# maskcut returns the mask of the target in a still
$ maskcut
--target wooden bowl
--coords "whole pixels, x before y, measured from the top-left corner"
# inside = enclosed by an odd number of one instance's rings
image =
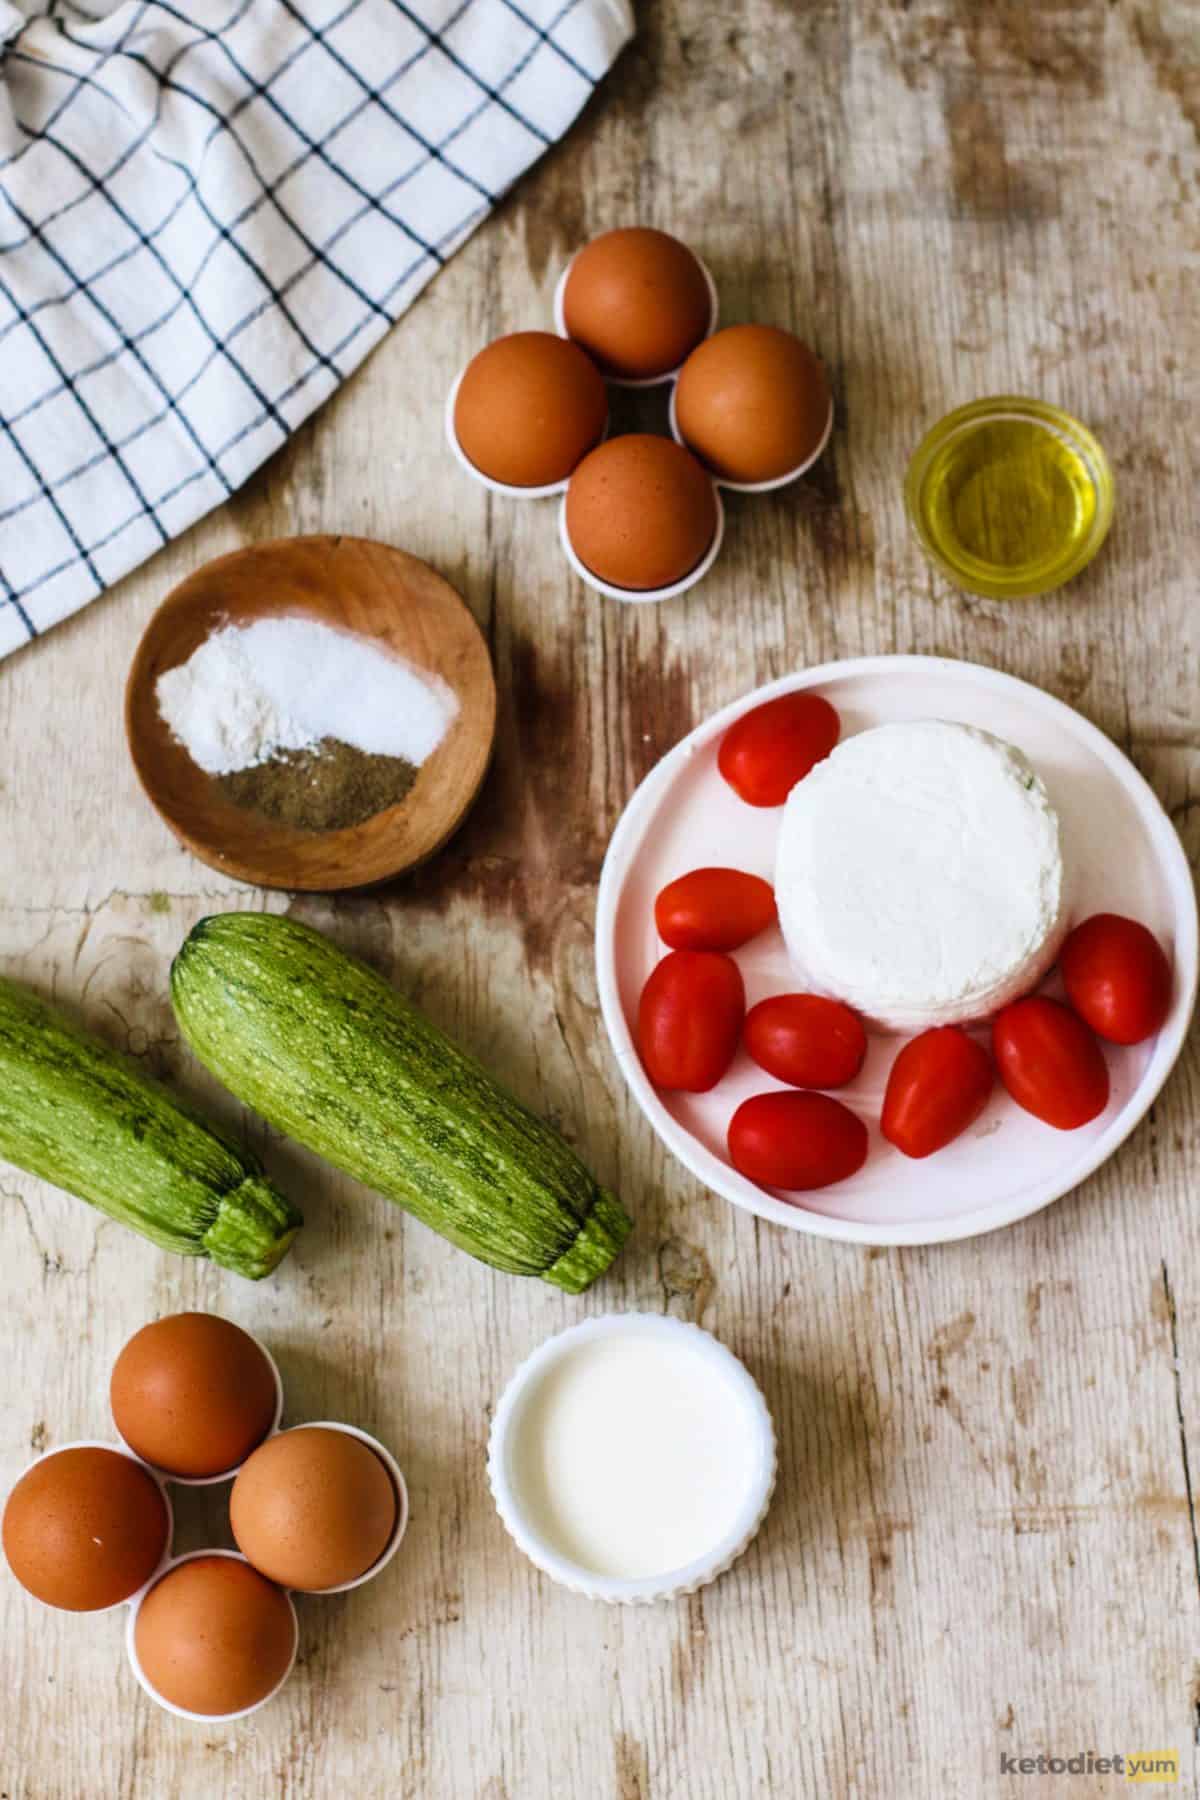
[[[495,732],[496,694],[489,653],[477,624],[458,593],[428,565],[393,547],[361,538],[319,535],[252,545],[207,563],[173,590],[152,617],[135,654],[126,689],[126,730],[135,769],[147,796],[176,836],[201,860],[225,874],[265,887],[332,892],[380,883],[433,855],[458,827],[479,790],[490,759]],[[160,674],[184,662],[216,628],[281,615],[305,616],[373,640],[417,667],[441,675],[459,699],[459,713],[439,746],[420,768],[414,784],[402,802],[351,828],[319,832],[288,827],[232,802],[176,741],[158,712],[155,688]]]

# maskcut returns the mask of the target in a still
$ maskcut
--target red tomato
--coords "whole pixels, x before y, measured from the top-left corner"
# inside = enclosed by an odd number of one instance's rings
[[[868,1047],[865,1030],[858,1016],[844,1003],[815,994],[782,994],[758,1002],[747,1015],[742,1036],[748,1054],[761,1067],[780,1080],[801,1088],[833,1088],[847,1083],[859,1073]]]
[[[727,955],[689,950],[673,950],[655,966],[641,993],[636,1036],[642,1061],[651,1082],[660,1089],[705,1092],[722,1078],[736,1054],[745,1008],[744,985],[737,964]]]
[[[1109,1075],[1099,1044],[1086,1024],[1062,1004],[1040,995],[1018,1001],[1002,1010],[993,1023],[992,1043],[999,1074],[1006,1089],[1017,1103],[1043,1121],[1063,1131],[1078,1128],[1103,1112],[1109,1097]]]
[[[754,1096],[739,1105],[728,1127],[728,1152],[735,1168],[748,1179],[762,1186],[791,1190],[814,1190],[848,1178],[864,1164],[868,1149],[868,1133],[861,1119],[838,1101],[823,1094],[775,1091]]]
[[[832,705],[821,696],[803,691],[779,696],[756,707],[736,721],[724,735],[718,752],[718,767],[723,777],[743,800],[754,807],[781,806],[793,786],[832,751],[840,736],[840,717]]]
[[[759,877],[732,868],[699,868],[670,883],[659,894],[655,903],[655,920],[660,938],[671,948],[716,951],[733,951],[775,922],[777,909],[771,884]]]
[[[986,1050],[957,1026],[930,1028],[901,1048],[889,1075],[882,1111],[881,1130],[885,1138],[910,1158],[923,1158],[945,1147],[979,1118],[993,1089],[995,1078],[992,1062]]]
[[[1172,982],[1169,962],[1155,937],[1140,923],[1119,915],[1103,913],[1090,917],[1070,933],[1060,954],[1060,967],[1071,1006],[1098,1035],[1114,1043],[1126,1045],[1139,1042],[1160,1030],[1169,1010]]]

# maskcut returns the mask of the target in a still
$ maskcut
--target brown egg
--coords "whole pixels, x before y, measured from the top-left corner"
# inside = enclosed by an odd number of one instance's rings
[[[700,262],[686,246],[668,234],[648,228],[626,228],[607,232],[584,247],[571,262],[562,297],[563,321],[571,338],[584,347],[605,372],[623,379],[647,379],[671,373],[703,338],[711,320],[711,293]]]
[[[454,406],[454,427],[460,448],[475,467],[493,480],[513,486],[536,487],[563,481],[603,435],[607,420],[607,393],[597,368],[577,345],[548,332],[519,332],[494,341],[474,358],[463,374]]]
[[[793,334],[771,326],[743,325],[721,330],[692,353],[681,372],[675,393],[676,424],[683,439],[718,477],[752,484],[789,474],[813,456],[827,427],[832,399],[826,371],[814,353]]]
[[[134,1649],[143,1674],[158,1696],[187,1711],[216,1717],[239,1712],[265,1699],[287,1674],[296,1645],[296,1624],[291,1604],[282,1590],[240,1560],[220,1556],[200,1556],[169,1570],[146,1595],[138,1610],[134,1630]]]
[[[254,1340],[237,1326],[212,1314],[187,1312],[161,1319],[142,1328],[123,1348],[114,1367],[110,1387],[110,1403],[115,1424],[127,1444],[146,1461],[165,1472],[186,1477],[214,1476],[235,1469],[268,1433],[274,1420],[277,1398],[275,1379],[270,1363]]]
[[[125,1453],[101,1447],[77,1446],[48,1455],[30,1468],[12,1488],[3,1514],[2,1545],[13,1574],[26,1589],[44,1603],[72,1611],[96,1611],[129,1599],[150,1577],[166,1549],[170,1521],[163,1495],[149,1473]]]
[[[292,1429],[269,1440],[251,1456],[235,1480],[230,1499],[231,1524],[238,1547],[258,1569],[286,1587],[319,1592],[359,1578],[377,1561],[391,1538],[397,1515],[397,1496],[390,1474],[381,1460],[360,1438],[334,1428],[308,1426]]]
[[[577,556],[601,581],[632,590],[652,590],[670,585],[689,573],[706,555],[717,528],[716,497],[709,477],[691,454],[668,438],[635,434],[612,439],[592,452],[573,475],[566,494],[566,529]]]

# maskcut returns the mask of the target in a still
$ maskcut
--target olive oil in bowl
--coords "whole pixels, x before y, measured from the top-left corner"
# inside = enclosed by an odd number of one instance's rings
[[[1108,531],[1113,509],[1113,480],[1106,456],[1092,434],[1069,414],[1042,402],[1007,396],[977,401],[946,416],[925,436],[910,464],[904,493],[909,514],[926,554],[953,582],[967,591],[995,598],[1031,597],[1049,592],[1077,574],[1095,555]]]

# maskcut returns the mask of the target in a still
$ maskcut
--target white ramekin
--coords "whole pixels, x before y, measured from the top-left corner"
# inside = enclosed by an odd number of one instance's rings
[[[559,532],[561,545],[573,570],[593,591],[625,603],[658,603],[681,595],[696,585],[708,574],[721,550],[725,529],[725,513],[719,490],[714,487],[716,510],[716,527],[712,541],[702,560],[681,579],[672,584],[656,589],[647,590],[624,588],[605,581],[590,570],[578,555],[571,542],[567,526],[565,495],[559,512]]]
[[[741,1361],[706,1330],[666,1315],[634,1312],[596,1317],[559,1333],[538,1347],[513,1374],[496,1409],[489,1442],[488,1477],[499,1515],[514,1542],[535,1565],[561,1585],[588,1598],[615,1604],[647,1604],[689,1594],[724,1573],[752,1541],[765,1516],[776,1481],[776,1445],[772,1420],[760,1390]],[[703,1556],[679,1568],[632,1580],[601,1576],[563,1556],[533,1528],[523,1508],[510,1472],[513,1441],[523,1403],[534,1385],[554,1362],[583,1342],[632,1333],[685,1342],[713,1365],[714,1376],[734,1386],[744,1406],[755,1463],[742,1508],[727,1534]]]
[[[250,1706],[231,1713],[205,1714],[182,1708],[159,1694],[146,1677],[137,1655],[135,1639],[136,1622],[145,1597],[160,1580],[179,1566],[194,1560],[217,1557],[240,1562],[253,1567],[239,1551],[211,1548],[197,1550],[171,1559],[129,1604],[129,1614],[126,1627],[126,1652],[131,1669],[140,1686],[159,1707],[176,1717],[195,1722],[226,1724],[255,1713],[277,1696],[292,1674],[298,1650],[299,1632],[296,1610],[289,1593],[282,1589],[292,1617],[293,1639],[291,1656],[283,1675],[269,1692]]]
[[[809,456],[794,468],[781,475],[758,482],[737,482],[709,472],[717,487],[736,492],[754,494],[770,492],[783,487],[798,479],[816,463],[828,445],[834,425],[834,406],[831,398],[829,414],[821,437]],[[700,460],[699,454],[687,441],[679,430],[676,412],[677,384],[672,386],[668,407],[669,429],[674,440]]]
[[[649,389],[677,380],[683,363],[661,374],[643,378],[623,378],[601,371],[607,384],[614,387],[633,389]],[[719,297],[714,278],[704,261],[695,251],[690,251],[702,271],[710,296],[710,316],[702,341],[712,336],[717,328],[719,313]],[[565,324],[564,305],[565,288],[575,257],[563,269],[556,286],[553,299],[553,315],[556,332],[560,337],[570,338]]]
[[[233,1481],[242,1463],[214,1475],[190,1477],[150,1463],[126,1440],[117,1428],[121,1444],[128,1454],[146,1466],[160,1483],[167,1482],[182,1487],[204,1487]],[[239,1327],[255,1344],[270,1366],[275,1386],[276,1398],[272,1421],[261,1439],[252,1447],[247,1456],[279,1431],[284,1405],[283,1385],[279,1369],[272,1355],[261,1341],[243,1327]]]

